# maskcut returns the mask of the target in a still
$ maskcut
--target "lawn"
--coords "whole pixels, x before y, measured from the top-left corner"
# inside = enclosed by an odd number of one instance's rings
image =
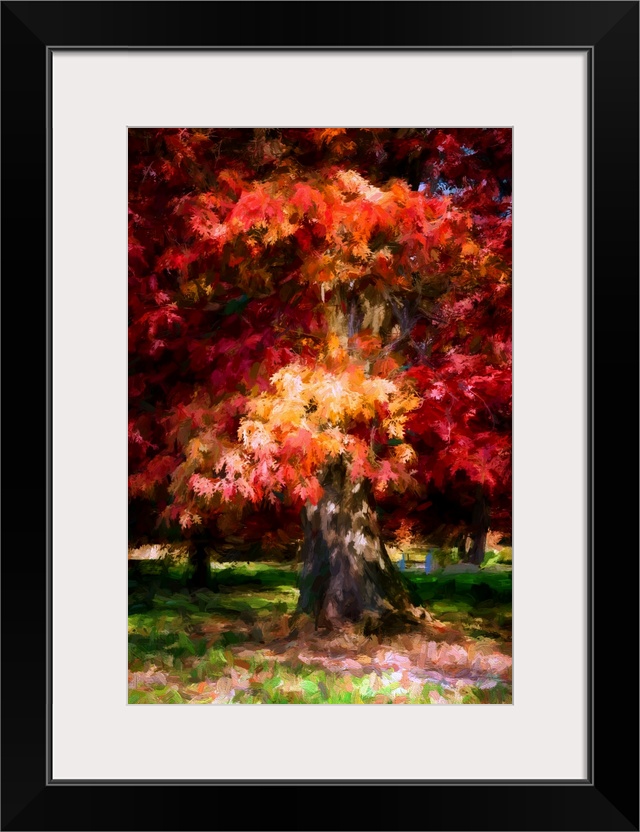
[[[331,636],[291,628],[297,600],[297,567],[288,564],[244,563],[216,565],[212,588],[190,593],[181,584],[182,572],[177,568],[150,592],[150,585],[161,566],[151,562],[141,566],[142,577],[130,582],[129,645],[129,702],[134,704],[287,703],[357,703],[498,704],[511,702],[511,572],[426,575],[418,570],[404,574],[417,596],[439,622],[434,636],[419,632],[389,637],[364,636],[353,631]]]

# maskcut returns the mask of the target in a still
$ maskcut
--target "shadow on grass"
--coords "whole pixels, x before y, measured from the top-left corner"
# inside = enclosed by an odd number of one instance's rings
[[[298,571],[295,564],[239,563],[212,569],[208,588],[195,587],[190,584],[191,572],[188,566],[169,566],[156,562],[138,562],[130,572],[129,589],[129,612],[133,614],[154,610],[180,611],[187,616],[202,614],[209,617],[217,615],[251,625],[261,613],[276,616],[293,612],[296,604]],[[479,573],[455,574],[403,574],[402,578],[409,589],[415,604],[427,607],[436,617],[444,621],[457,622],[475,618],[484,620],[489,626],[476,634],[491,636],[511,625],[512,576],[510,572],[498,573]]]
[[[186,591],[191,594],[207,589],[215,593],[221,593],[233,588],[244,587],[254,590],[284,587],[296,587],[298,578],[296,569],[293,565],[285,567],[255,563],[237,564],[211,569],[206,588],[193,583],[193,569],[188,565],[173,565],[156,561],[129,561],[129,591],[130,603],[152,606],[155,595],[164,590],[177,593]]]
[[[339,635],[334,645],[317,635],[291,640],[288,623],[297,603],[297,571],[294,565],[242,563],[212,569],[211,587],[195,589],[189,586],[190,569],[153,563],[137,570],[130,583],[129,650],[130,678],[130,702],[143,704],[224,702],[273,703],[459,702],[496,704],[510,701],[510,683],[489,671],[475,672],[461,688],[459,676],[448,678],[445,671],[430,678],[420,678],[420,635],[391,640],[386,647],[371,648],[372,641],[363,640],[356,645]],[[417,596],[440,620],[462,625],[472,639],[497,638],[504,654],[510,653],[511,574],[467,573],[454,575],[402,575]],[[395,667],[395,652],[412,656],[411,668]],[[454,664],[459,660],[460,645],[439,645],[433,650],[450,651]]]

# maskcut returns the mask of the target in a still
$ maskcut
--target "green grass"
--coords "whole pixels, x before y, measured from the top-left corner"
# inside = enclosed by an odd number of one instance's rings
[[[150,595],[144,576],[131,582],[129,628],[130,702],[136,704],[203,704],[218,702],[274,704],[419,703],[452,702],[467,704],[511,702],[510,680],[505,676],[490,677],[484,686],[445,677],[426,680],[415,674],[411,666],[388,667],[382,659],[390,653],[414,661],[421,644],[417,636],[413,641],[389,640],[383,644],[369,638],[358,645],[324,647],[323,643],[293,642],[288,635],[287,621],[297,604],[297,571],[292,565],[247,563],[227,565],[213,569],[212,588],[192,593],[179,584],[182,574],[178,574],[178,590],[158,584]],[[404,575],[419,598],[437,618],[482,644],[491,638],[497,652],[509,652],[511,573],[465,573],[453,575]],[[338,665],[345,657],[351,661],[347,668]],[[156,570],[148,568],[150,581]]]
[[[442,685],[432,683],[418,684],[410,691],[403,687],[401,682],[393,678],[393,674],[373,674],[361,676],[338,674],[304,668],[293,671],[288,665],[280,662],[262,663],[257,659],[254,672],[245,674],[247,688],[234,691],[233,704],[397,704],[401,699],[404,703],[421,704],[434,704],[433,693],[450,703],[464,704],[497,704],[510,702],[510,691],[508,685],[497,685],[487,691],[470,685],[452,696],[451,691]],[[199,685],[192,679],[183,678],[183,694],[177,686],[156,685],[152,690],[131,690],[128,702],[135,704],[173,704],[193,700],[195,704],[207,704],[220,699],[214,685],[208,686],[203,682]],[[222,671],[233,667],[228,659],[222,666],[204,661],[200,667],[204,679],[221,678]],[[262,667],[268,667],[267,678],[258,681]]]
[[[418,593],[422,601],[428,601],[445,598],[466,598],[472,604],[487,600],[502,601],[510,601],[512,589],[512,572],[472,572],[470,573],[448,574],[437,573],[433,574],[407,574],[407,578]]]
[[[420,602],[424,605],[439,619],[444,622],[456,623],[476,636],[482,635],[504,637],[507,630],[511,628],[512,590],[512,572],[489,573],[484,571],[473,573],[449,574],[438,573],[429,575],[414,574],[407,576],[410,583]]]

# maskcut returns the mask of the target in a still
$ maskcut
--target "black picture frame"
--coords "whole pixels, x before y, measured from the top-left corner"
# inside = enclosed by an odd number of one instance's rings
[[[87,2],[2,2],[2,206],[5,348],[2,363],[5,385],[4,433],[5,471],[2,579],[2,830],[346,829],[497,830],[638,830],[638,513],[638,68],[639,2]],[[587,50],[589,56],[590,120],[589,392],[590,416],[588,588],[590,609],[588,778],[584,781],[492,781],[479,772],[478,781],[361,781],[356,770],[350,781],[197,781],[59,782],[50,779],[51,652],[49,591],[51,495],[51,337],[50,207],[51,54],[56,49],[166,49],[176,48],[433,49]],[[575,679],[542,693],[569,697]],[[550,185],[550,204],[561,210],[562,194]]]

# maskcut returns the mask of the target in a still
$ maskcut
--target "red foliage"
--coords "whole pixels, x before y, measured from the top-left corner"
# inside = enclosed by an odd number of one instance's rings
[[[338,453],[347,460],[353,479],[370,478],[380,498],[395,506],[397,527],[438,511],[437,492],[465,507],[482,494],[490,503],[494,525],[510,530],[511,450],[511,131],[506,129],[282,129],[134,129],[129,135],[129,206],[130,496],[149,505],[157,525],[181,527],[183,533],[249,528],[248,535],[276,529],[275,515],[293,512],[321,495],[322,467]]]

